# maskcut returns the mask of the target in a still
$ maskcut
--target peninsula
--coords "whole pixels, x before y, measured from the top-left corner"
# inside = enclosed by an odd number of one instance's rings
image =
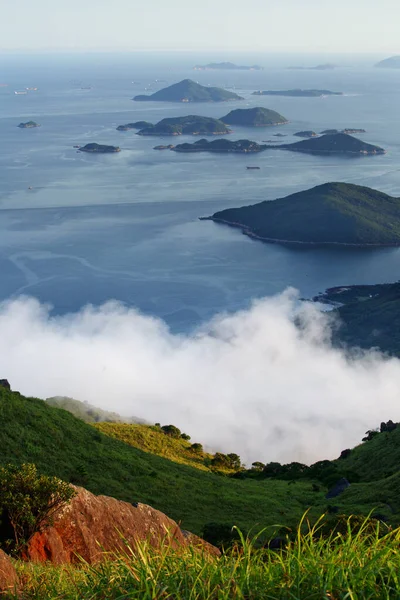
[[[209,218],[214,221],[240,228],[243,232],[251,237],[268,242],[295,245],[319,245],[375,247],[384,246],[400,246],[400,198],[395,198],[373,189],[352,184],[334,182],[325,184],[272,201],[266,201],[253,205],[224,210],[216,213]]]
[[[287,119],[276,111],[261,107],[256,107],[254,108],[233,110],[225,116],[221,118],[221,121],[230,125],[235,125],[247,127],[264,127],[284,124],[289,123]]]
[[[315,137],[290,144],[281,144],[278,146],[267,146],[270,148],[276,148],[283,149],[295,152],[300,152],[321,155],[341,155],[354,156],[377,155],[385,154],[387,152],[382,148],[362,141],[347,134],[341,133],[336,134],[329,134],[319,137]]]
[[[243,98],[232,92],[221,88],[213,87],[203,86],[189,79],[185,79],[180,82],[158,91],[150,95],[138,95],[133,98],[134,101],[150,101],[173,102],[222,102],[234,100],[243,100]]]
[[[259,71],[264,68],[258,65],[245,66],[241,65],[237,65],[231,62],[221,62],[219,63],[211,63],[204,65],[196,65],[192,68],[195,70],[232,70]]]
[[[137,121],[137,122],[125,124],[126,125],[121,125],[116,128],[119,131],[126,131],[134,129],[140,130],[146,128],[153,127],[153,124],[149,122],[145,121]]]
[[[261,145],[256,142],[253,142],[245,139],[243,140],[232,141],[224,139],[209,141],[205,139],[201,139],[192,144],[188,143],[179,144],[172,148],[171,149],[176,152],[189,153],[204,152],[227,153],[257,153],[267,149],[267,145]]]
[[[17,126],[20,128],[26,129],[27,128],[36,128],[41,126],[37,123],[33,121],[29,121],[24,123],[22,122]]]
[[[400,67],[400,55],[396,55],[391,57],[390,57],[381,61],[376,64],[375,63],[375,67],[380,68],[384,68],[399,69]]]
[[[146,136],[168,136],[172,135],[176,136],[185,134],[188,135],[224,135],[232,132],[222,120],[194,115],[181,117],[169,118],[163,119],[155,125],[140,130],[137,135]]]
[[[292,89],[288,90],[275,90],[257,91],[253,92],[253,95],[262,96],[266,95],[269,96],[277,96],[300,97],[312,97],[335,96],[339,96],[343,95],[343,92],[334,92],[329,90],[309,89]]]
[[[100,153],[102,154],[107,153],[111,153],[120,152],[121,150],[119,147],[110,145],[100,145],[96,143],[89,143],[82,147],[80,147],[78,151],[82,152],[93,153]]]
[[[361,134],[366,133],[366,129],[350,128],[340,130],[336,129],[328,129],[321,132],[322,135],[329,134],[329,135],[341,133],[350,134]]]

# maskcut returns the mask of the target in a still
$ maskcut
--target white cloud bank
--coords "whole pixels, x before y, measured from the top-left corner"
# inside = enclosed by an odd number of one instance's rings
[[[296,293],[291,289],[286,294],[256,302],[250,309],[230,315],[220,315],[191,335],[173,335],[163,322],[112,302],[98,308],[89,307],[76,314],[51,318],[48,308],[28,297],[0,304],[0,335],[1,377],[8,378],[13,388],[26,395],[42,397],[64,395],[88,401],[99,407],[165,424],[175,424],[198,441],[216,450],[239,453],[248,463],[254,460],[289,462],[294,460],[307,462],[336,457],[342,449],[357,444],[366,430],[379,424],[381,420],[400,420],[400,360],[386,359],[372,352],[350,358],[330,345],[328,317],[309,304],[298,305]],[[299,329],[292,322],[297,310],[304,326]]]

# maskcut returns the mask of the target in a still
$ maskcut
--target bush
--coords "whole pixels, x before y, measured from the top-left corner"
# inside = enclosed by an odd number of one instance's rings
[[[190,449],[194,452],[198,453],[202,453],[203,451],[203,447],[201,443],[193,443],[192,445],[191,443]]]
[[[165,425],[161,427],[161,430],[167,435],[174,438],[180,438],[182,434],[181,433],[181,432],[176,426],[172,425]]]
[[[186,434],[187,433],[182,433],[180,437],[185,440],[188,441],[191,439],[190,435]]]
[[[0,468],[0,545],[8,551],[17,554],[23,549],[35,533],[52,524],[55,514],[67,503],[72,499],[76,492],[70,485],[57,478],[38,474],[35,464],[24,464],[20,467],[13,465],[8,465]]]

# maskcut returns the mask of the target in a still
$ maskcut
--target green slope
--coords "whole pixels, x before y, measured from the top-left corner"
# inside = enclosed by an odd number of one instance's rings
[[[277,112],[272,110],[261,107],[254,107],[256,108],[242,109],[237,109],[230,112],[225,116],[221,118],[221,121],[228,124],[251,127],[257,127],[270,126],[288,123],[288,120]]]
[[[224,210],[214,214],[211,218],[241,228],[252,235],[271,241],[278,241],[290,243],[361,245],[400,245],[400,199],[367,187],[344,183],[328,183],[273,201],[265,201],[254,205]]]

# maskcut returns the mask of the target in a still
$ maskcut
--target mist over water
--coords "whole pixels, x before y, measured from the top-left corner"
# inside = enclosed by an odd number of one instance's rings
[[[2,374],[6,374],[14,388],[27,395],[43,397],[65,395],[88,401],[102,408],[140,417],[152,422],[172,423],[212,450],[238,453],[248,464],[255,460],[289,462],[294,460],[308,463],[324,458],[336,458],[344,448],[358,444],[365,431],[388,419],[400,419],[399,387],[400,383],[400,361],[371,352],[348,355],[330,345],[330,316],[319,312],[312,304],[300,303],[294,290],[287,290],[284,294],[254,302],[250,309],[218,316],[190,334],[173,334],[164,322],[111,302],[99,308],[86,307],[81,312],[52,318],[47,308],[31,298],[23,298],[2,304],[0,310],[0,348]],[[300,328],[293,323],[294,316],[300,321]]]

